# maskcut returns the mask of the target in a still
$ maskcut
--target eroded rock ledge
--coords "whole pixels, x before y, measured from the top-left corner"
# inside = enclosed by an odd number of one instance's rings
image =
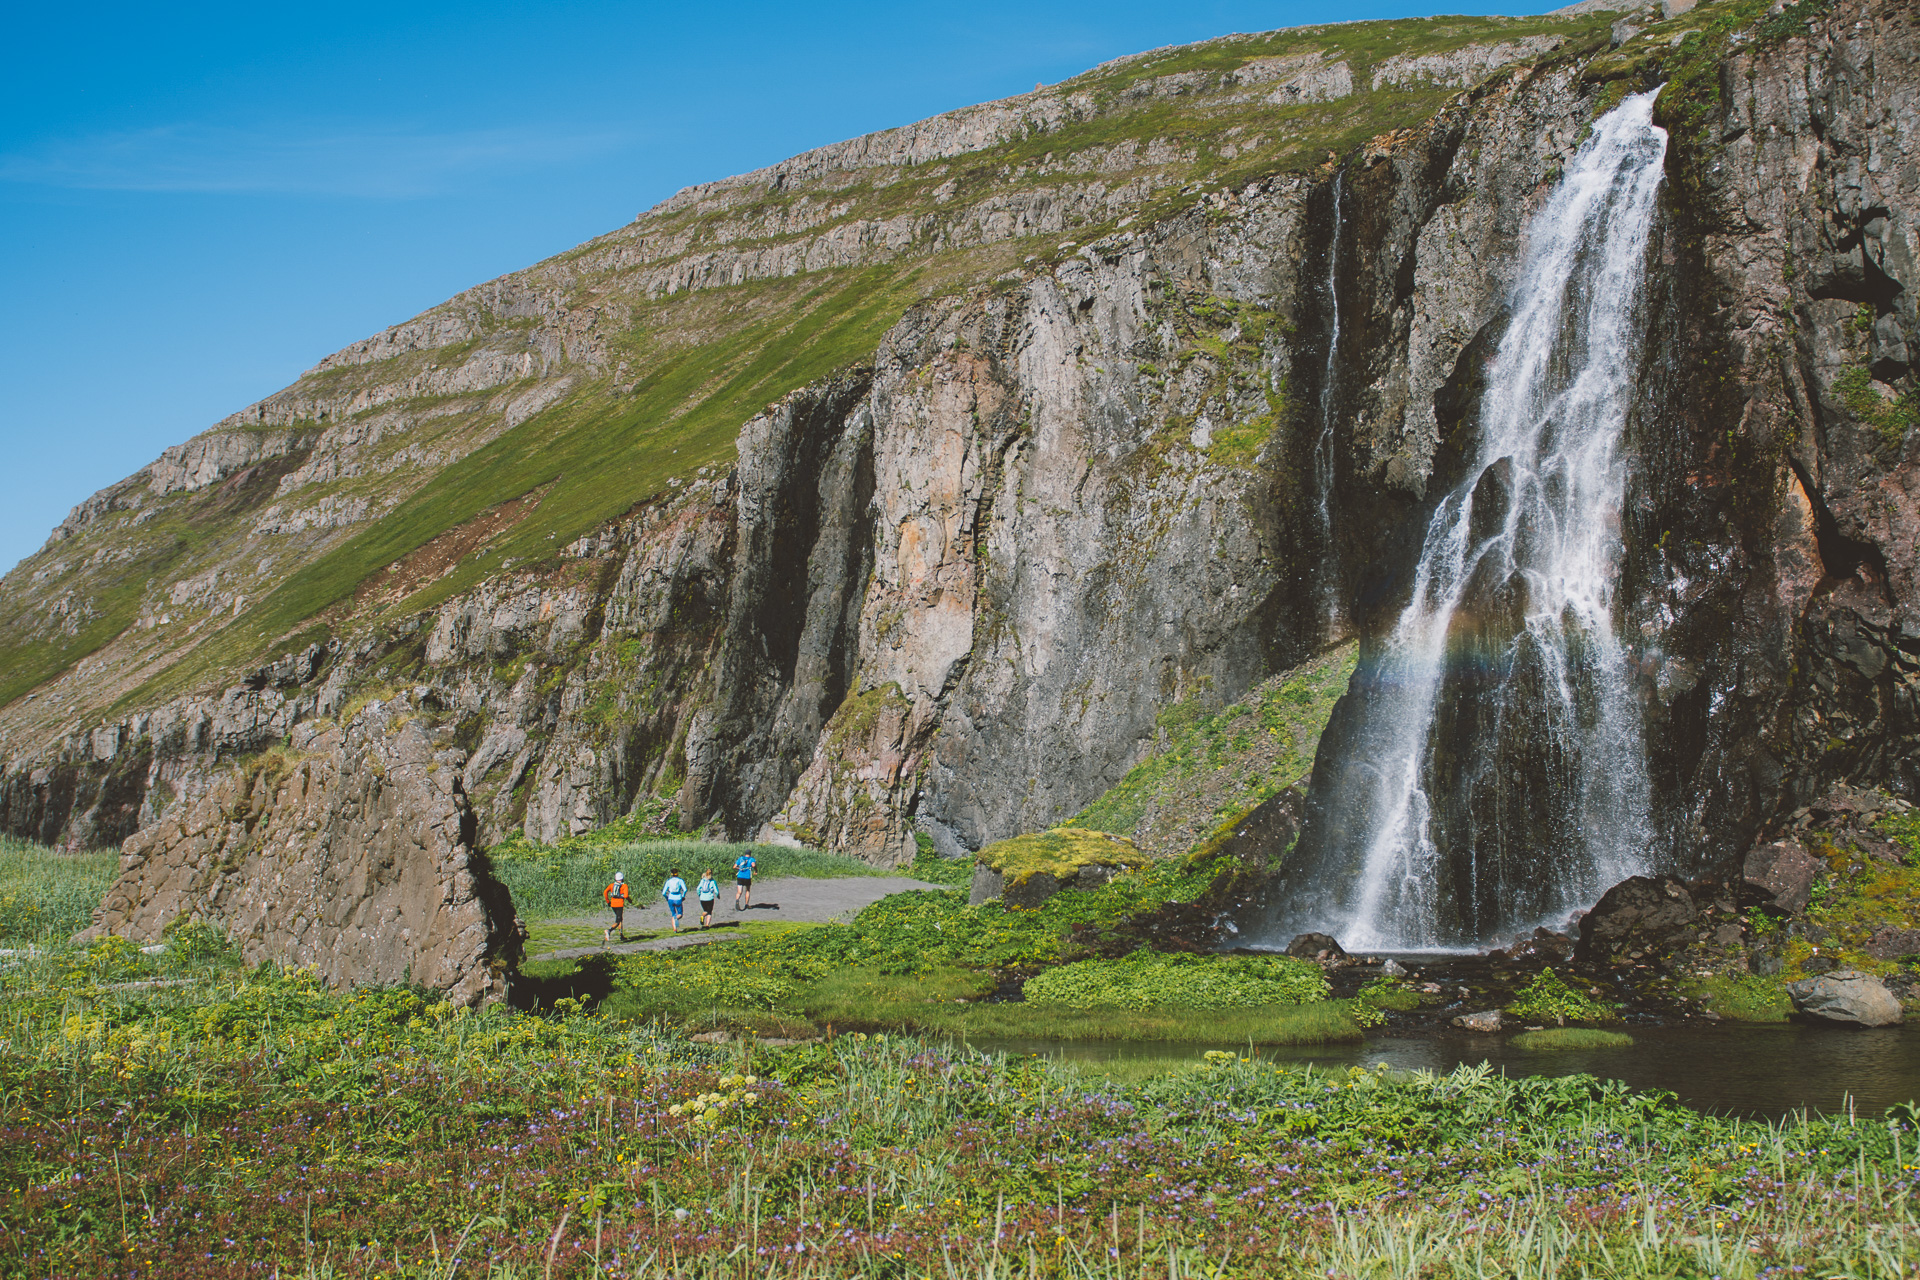
[[[412,982],[444,992],[457,1003],[474,1004],[503,994],[502,977],[488,957],[512,917],[504,897],[485,874],[472,848],[474,821],[461,782],[462,751],[435,748],[408,698],[370,705],[346,727],[324,721],[301,725],[291,744],[217,780],[206,793],[126,840],[119,874],[85,938],[108,933],[155,942],[174,921],[200,917],[225,927],[246,961],[312,966],[330,981]]]

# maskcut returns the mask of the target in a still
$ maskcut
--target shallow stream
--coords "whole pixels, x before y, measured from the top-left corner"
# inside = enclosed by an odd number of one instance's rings
[[[1487,1061],[1510,1076],[1588,1073],[1643,1088],[1670,1090],[1688,1105],[1705,1112],[1777,1119],[1797,1110],[1844,1114],[1850,1098],[1859,1117],[1878,1116],[1887,1106],[1920,1098],[1920,1028],[1902,1027],[1867,1031],[1795,1025],[1725,1025],[1627,1028],[1636,1042],[1629,1048],[1536,1052],[1516,1049],[1506,1037],[1449,1032],[1422,1036],[1377,1035],[1362,1044],[1259,1049],[1259,1056],[1272,1061],[1340,1069],[1386,1063],[1394,1069],[1447,1071],[1459,1065]],[[1245,1046],[1148,1042],[1097,1042],[1032,1039],[973,1040],[977,1048],[1089,1061],[1139,1058],[1196,1061],[1207,1049],[1240,1049]]]

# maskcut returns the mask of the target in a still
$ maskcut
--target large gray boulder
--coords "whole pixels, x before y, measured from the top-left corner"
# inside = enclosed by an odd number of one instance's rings
[[[1787,984],[1787,990],[1796,1011],[1809,1017],[1838,1024],[1871,1027],[1897,1024],[1903,1021],[1903,1011],[1898,1000],[1877,977],[1848,968]]]

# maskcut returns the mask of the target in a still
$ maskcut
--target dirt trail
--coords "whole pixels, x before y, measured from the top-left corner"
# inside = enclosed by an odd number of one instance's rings
[[[862,877],[820,879],[796,877],[760,879],[753,885],[751,906],[745,911],[734,911],[734,884],[725,882],[709,929],[700,930],[698,902],[689,896],[679,933],[634,942],[564,948],[527,955],[528,962],[572,958],[607,952],[624,953],[698,945],[744,937],[738,923],[812,923],[849,920],[868,905],[892,894],[917,890],[937,890],[944,887],[906,877]],[[626,925],[629,933],[647,933],[669,929],[671,919],[662,899],[628,907]],[[604,910],[596,913],[542,920],[540,924],[606,928],[611,914]]]

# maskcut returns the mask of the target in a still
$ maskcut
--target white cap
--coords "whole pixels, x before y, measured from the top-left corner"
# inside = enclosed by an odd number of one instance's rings
[[[624,880],[624,873],[620,872],[616,872],[614,881],[619,882]]]

